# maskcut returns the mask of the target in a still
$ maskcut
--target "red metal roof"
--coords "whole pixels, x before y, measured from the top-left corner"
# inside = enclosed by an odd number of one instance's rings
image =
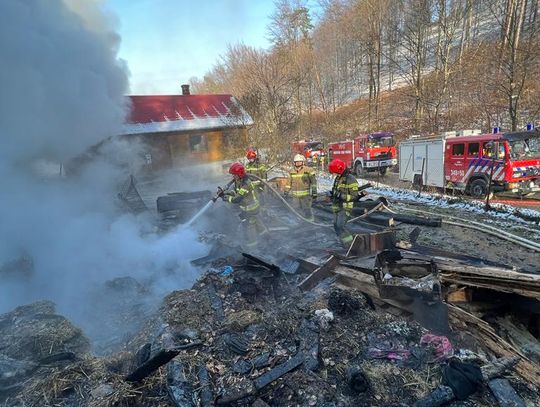
[[[171,121],[178,120],[190,120],[204,118],[218,118],[229,117],[242,114],[236,101],[231,95],[221,94],[223,95],[181,95],[137,96],[129,96],[131,103],[131,111],[128,119],[128,123],[137,123],[141,124],[145,123]]]

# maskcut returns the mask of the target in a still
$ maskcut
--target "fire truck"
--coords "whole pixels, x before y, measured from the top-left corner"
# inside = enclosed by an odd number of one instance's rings
[[[329,143],[328,148],[329,160],[336,159],[342,159],[348,167],[354,170],[357,176],[362,176],[366,172],[373,172],[377,171],[383,175],[386,173],[387,169],[397,164],[395,135],[393,133],[385,132],[375,132],[377,133],[362,134],[351,140]]]
[[[461,190],[475,198],[484,198],[489,191],[508,191],[521,195],[525,195],[540,191],[540,131],[534,130],[517,132],[481,134],[480,130],[467,130],[456,132],[447,132],[435,137],[413,137],[400,143],[399,148],[399,179],[423,185]]]
[[[307,163],[311,165],[315,161],[319,161],[320,158],[326,155],[324,148],[323,143],[319,141],[307,140],[301,140],[292,143],[292,148],[293,154],[299,154],[303,155],[306,159]]]

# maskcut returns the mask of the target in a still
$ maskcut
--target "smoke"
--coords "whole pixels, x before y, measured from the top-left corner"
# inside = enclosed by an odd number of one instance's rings
[[[117,58],[119,39],[114,30],[114,19],[103,14],[98,1],[66,0],[12,0],[0,2],[0,163],[0,313],[18,305],[39,299],[50,299],[58,303],[59,311],[73,318],[84,327],[88,321],[81,318],[93,307],[86,301],[97,301],[95,289],[110,279],[129,275],[144,283],[153,284],[146,289],[158,294],[191,285],[197,274],[189,265],[189,260],[205,254],[206,248],[197,242],[193,232],[176,230],[164,236],[157,233],[148,217],[125,214],[119,211],[115,201],[119,183],[125,179],[137,157],[137,147],[120,142],[109,143],[100,159],[85,165],[77,177],[44,177],[45,171],[60,174],[60,165],[78,156],[91,146],[118,133],[126,115],[125,95],[128,90],[128,73],[124,62]],[[92,315],[95,321],[103,316]]]

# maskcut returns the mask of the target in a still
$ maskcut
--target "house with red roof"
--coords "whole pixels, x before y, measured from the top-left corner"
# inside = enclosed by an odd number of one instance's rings
[[[182,95],[129,96],[130,112],[121,134],[122,138],[135,139],[143,142],[146,167],[153,170],[182,166],[194,161],[204,162],[221,161],[236,149],[245,147],[247,140],[247,129],[254,121],[234,96],[227,94],[216,94],[194,95],[190,94],[189,85],[182,85]]]

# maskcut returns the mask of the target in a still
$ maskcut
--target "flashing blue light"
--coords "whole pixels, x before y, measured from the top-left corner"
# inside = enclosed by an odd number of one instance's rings
[[[500,133],[500,127],[494,127],[493,130],[493,134],[496,134]]]
[[[533,123],[527,123],[526,130],[529,131],[533,130],[535,128]]]

